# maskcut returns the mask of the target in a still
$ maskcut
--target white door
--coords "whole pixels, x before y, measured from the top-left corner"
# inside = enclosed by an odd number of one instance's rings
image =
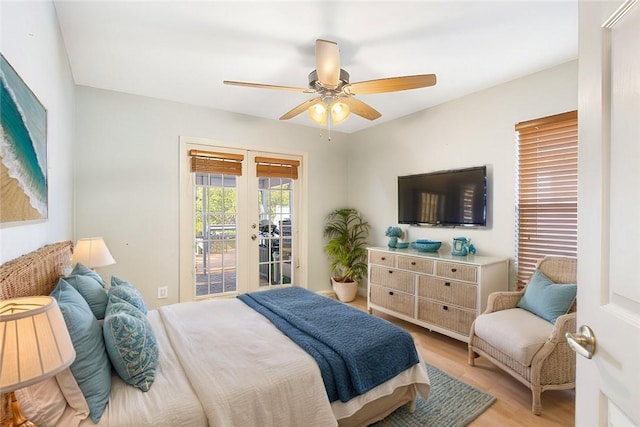
[[[301,156],[288,154],[270,153],[216,146],[213,141],[197,138],[181,137],[180,157],[180,302],[213,297],[226,297],[262,289],[290,285],[304,286],[304,272],[300,260],[301,188]]]
[[[609,2],[579,1],[579,141],[578,296],[577,324],[590,326],[597,342],[592,360],[577,356],[576,409],[576,426],[640,426],[640,265],[637,254],[640,243],[640,7],[637,0]]]
[[[298,176],[301,157],[297,156],[250,151],[248,155],[248,192],[251,203],[248,207],[248,215],[250,238],[248,255],[250,260],[248,274],[248,285],[250,291],[300,283],[297,276],[299,238],[299,210],[301,193]]]

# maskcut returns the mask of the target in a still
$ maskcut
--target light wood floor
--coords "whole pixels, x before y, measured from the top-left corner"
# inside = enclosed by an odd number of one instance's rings
[[[476,359],[476,367],[471,367],[467,362],[467,344],[384,314],[374,311],[374,315],[388,320],[407,330],[414,338],[418,350],[425,361],[457,378],[491,394],[497,398],[496,402],[469,426],[474,427],[519,426],[549,427],[554,426],[574,426],[575,415],[574,410],[575,390],[547,391],[542,394],[542,415],[536,416],[531,413],[531,391],[512,377],[496,367],[482,357]],[[349,305],[366,311],[366,298],[359,297]]]

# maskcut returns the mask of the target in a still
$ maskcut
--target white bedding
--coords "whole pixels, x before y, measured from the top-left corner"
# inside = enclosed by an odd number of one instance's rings
[[[319,369],[314,359],[276,328],[271,322],[236,298],[169,305],[147,313],[153,326],[160,349],[160,365],[153,385],[147,393],[127,385],[114,373],[110,401],[98,426],[255,426],[336,426],[338,420],[351,416],[366,404],[391,393],[399,387],[414,384],[415,389],[425,400],[429,391],[429,379],[422,364],[416,365],[370,391],[345,403],[338,401],[329,403]],[[85,420],[82,427],[95,425],[89,420]]]
[[[160,314],[156,311],[149,311],[147,316],[154,330],[159,348],[159,363],[154,383],[148,392],[144,392],[125,383],[113,371],[110,399],[104,413],[97,426],[126,427],[146,427],[207,426],[207,418],[191,385],[185,374],[166,333]],[[96,426],[88,417],[81,423],[81,427]]]

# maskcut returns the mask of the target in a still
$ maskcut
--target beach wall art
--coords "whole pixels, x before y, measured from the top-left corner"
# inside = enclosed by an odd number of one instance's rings
[[[0,223],[6,223],[47,219],[48,214],[47,155],[47,113],[44,107],[2,54],[0,54],[0,77],[1,83],[0,104]]]

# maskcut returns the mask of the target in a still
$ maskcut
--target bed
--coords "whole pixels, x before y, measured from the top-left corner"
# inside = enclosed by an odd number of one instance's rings
[[[158,365],[153,384],[148,391],[144,392],[124,382],[115,372],[111,373],[111,386],[106,407],[97,424],[101,426],[221,426],[246,425],[365,426],[385,417],[404,404],[413,405],[418,394],[426,400],[429,390],[429,381],[424,364],[420,361],[379,384],[348,399],[330,399],[323,366],[270,320],[238,298],[169,305],[147,312],[147,318],[153,329],[159,350]],[[61,242],[49,245],[0,266],[0,299],[32,295],[48,295],[61,277],[70,272],[72,242]],[[65,392],[57,396],[66,406],[58,424],[86,426],[96,425],[87,415],[79,412]],[[25,416],[39,411],[37,396],[45,393],[36,389],[20,391],[19,398]],[[8,406],[7,397],[2,398],[3,426],[7,423]],[[59,385],[65,381],[61,374],[56,378]]]

